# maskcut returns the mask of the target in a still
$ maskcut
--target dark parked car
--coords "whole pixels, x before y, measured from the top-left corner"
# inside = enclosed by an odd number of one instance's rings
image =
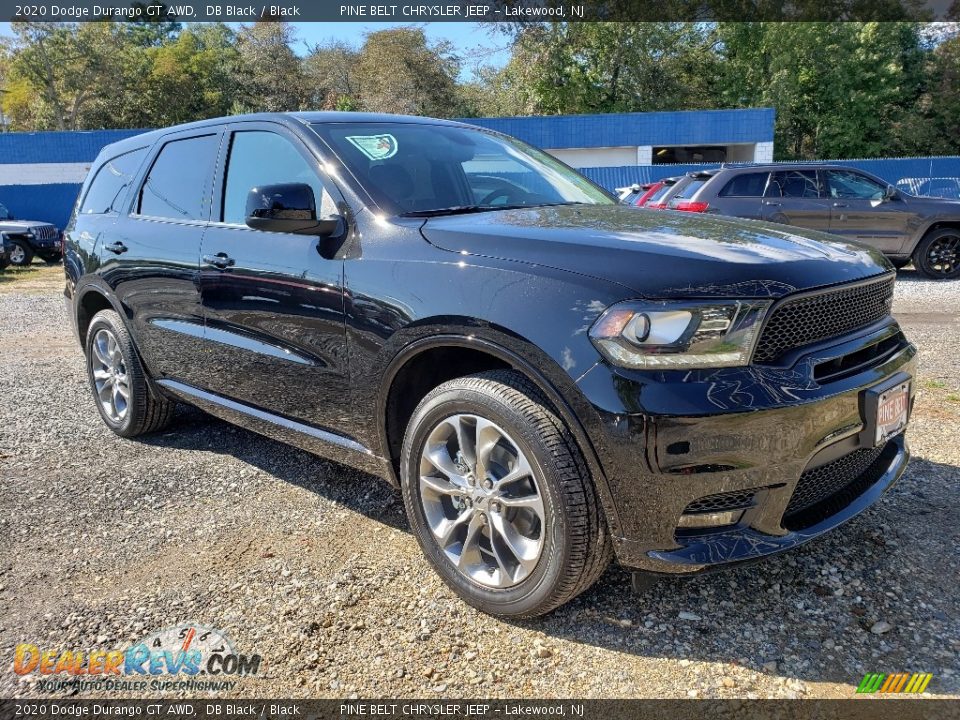
[[[521,617],[546,613],[589,587],[612,559],[645,573],[688,574],[755,559],[805,543],[850,519],[875,502],[900,476],[909,458],[903,432],[910,411],[916,352],[891,316],[894,270],[877,250],[820,233],[696,214],[637,212],[550,156],[504,135],[448,121],[347,112],[244,115],[146,133],[104,148],[92,167],[67,232],[66,303],[84,352],[93,400],[105,423],[119,436],[132,437],[167,427],[180,400],[238,424],[384,477],[401,491],[413,531],[431,565],[463,599],[492,614]]]
[[[52,264],[60,261],[62,249],[61,235],[56,226],[38,221],[17,220],[4,205],[0,204],[0,232],[7,238],[10,262],[17,266],[29,265],[35,256],[39,256],[45,261]]]
[[[912,261],[915,268],[926,276],[937,279],[960,278],[960,202],[937,198],[911,196],[859,169],[836,166],[789,164],[789,165],[725,167],[716,172],[713,178],[687,197],[688,209],[746,218],[754,218],[823,231],[871,245],[886,254],[895,266],[902,267]]]

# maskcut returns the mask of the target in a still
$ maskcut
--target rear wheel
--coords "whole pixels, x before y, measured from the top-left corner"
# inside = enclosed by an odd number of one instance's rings
[[[104,310],[97,313],[91,321],[86,337],[86,350],[88,375],[96,406],[103,420],[112,431],[124,437],[133,437],[162,429],[172,421],[175,403],[159,396],[149,383],[132,340],[119,315],[112,310]]]
[[[29,244],[21,240],[14,240],[11,245],[9,253],[10,262],[14,265],[19,266],[28,266],[33,261],[34,253]]]
[[[531,617],[547,613],[587,589],[610,563],[611,545],[596,493],[585,463],[569,431],[522,375],[511,371],[495,371],[449,381],[430,392],[415,410],[404,439],[401,471],[404,500],[411,526],[426,556],[443,580],[468,603],[489,614],[513,617]]]
[[[960,277],[960,229],[952,228],[943,228],[927,234],[916,247],[912,257],[915,268],[925,276],[935,279],[952,279]]]

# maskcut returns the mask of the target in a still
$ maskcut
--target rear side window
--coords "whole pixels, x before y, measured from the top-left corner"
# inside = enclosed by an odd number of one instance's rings
[[[138,210],[141,215],[180,220],[206,220],[209,216],[212,177],[218,149],[218,135],[208,135],[199,137],[171,141],[164,145],[148,174],[140,193]]]
[[[817,171],[800,171],[792,170],[773,173],[766,194],[769,197],[805,198],[821,198],[820,185]]]
[[[747,173],[736,176],[723,188],[719,194],[722,197],[762,197],[766,186],[769,173],[764,172],[762,173]]]
[[[673,187],[675,183],[666,183],[659,188],[647,199],[646,203],[647,205],[659,203]]]
[[[671,200],[676,199],[691,199],[693,196],[710,178],[706,177],[701,178],[697,177],[692,179],[678,190]]]
[[[119,205],[126,194],[126,190],[133,180],[147,152],[147,148],[142,148],[115,157],[102,164],[94,178],[80,207],[79,214],[105,214],[116,213],[120,211]]]

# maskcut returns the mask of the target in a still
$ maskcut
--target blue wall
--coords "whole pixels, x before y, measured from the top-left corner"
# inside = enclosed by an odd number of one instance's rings
[[[661,145],[702,145],[768,142],[774,139],[775,112],[773,108],[753,109],[662,112],[559,116],[488,118],[467,118],[462,121],[511,135],[535,146],[548,149]]]

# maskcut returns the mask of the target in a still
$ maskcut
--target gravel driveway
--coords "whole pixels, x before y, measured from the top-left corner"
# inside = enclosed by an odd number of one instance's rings
[[[171,430],[136,442],[116,438],[99,420],[86,385],[81,352],[70,334],[61,299],[62,269],[38,267],[0,274],[0,606],[0,697],[38,695],[36,677],[12,673],[13,647],[22,642],[63,649],[122,648],[154,631],[190,620],[224,630],[240,651],[262,655],[261,673],[240,680],[227,695],[251,697],[317,696],[444,697],[850,697],[865,672],[933,672],[928,695],[960,694],[960,560],[960,366],[960,282],[932,283],[902,271],[894,310],[921,352],[920,395],[909,437],[915,457],[902,481],[874,508],[826,538],[763,563],[693,580],[666,580],[640,596],[631,594],[628,574],[614,567],[581,598],[538,621],[511,624],[481,614],[457,600],[428,568],[407,528],[400,498],[385,483],[184,408]]]

